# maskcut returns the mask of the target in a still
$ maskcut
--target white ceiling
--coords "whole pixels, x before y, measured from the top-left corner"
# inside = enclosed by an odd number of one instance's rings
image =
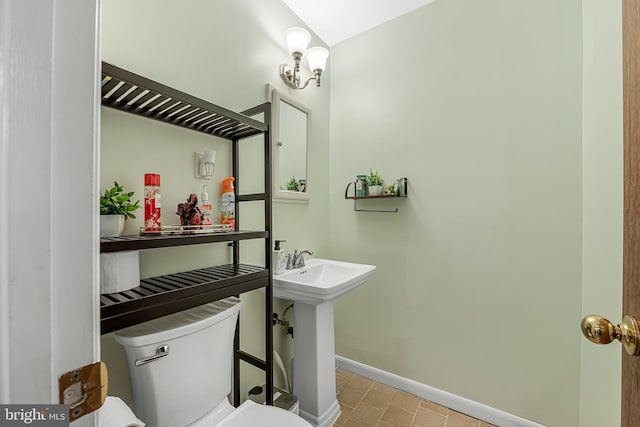
[[[435,0],[283,0],[307,25],[315,33],[326,43],[331,46],[365,31],[430,3]]]

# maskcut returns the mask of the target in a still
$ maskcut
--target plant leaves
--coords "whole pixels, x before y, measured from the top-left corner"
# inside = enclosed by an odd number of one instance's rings
[[[124,186],[120,185],[117,181],[114,181],[114,186],[109,189],[105,189],[104,193],[100,197],[100,215],[123,215],[127,218],[135,218],[132,212],[140,208],[139,200],[134,203],[131,202],[131,197],[136,193],[132,192],[124,193]]]

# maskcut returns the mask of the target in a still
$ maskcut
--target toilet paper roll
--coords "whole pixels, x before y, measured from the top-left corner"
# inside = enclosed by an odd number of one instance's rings
[[[138,419],[128,406],[119,398],[108,395],[102,407],[98,410],[99,414],[99,427],[144,427],[145,423]]]
[[[100,254],[101,284],[101,294],[120,292],[124,292],[140,285],[139,255],[139,251],[123,251],[125,252],[104,253]]]

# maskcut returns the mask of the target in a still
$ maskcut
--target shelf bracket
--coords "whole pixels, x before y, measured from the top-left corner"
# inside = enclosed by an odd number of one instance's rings
[[[398,213],[398,207],[393,210],[388,210],[368,209],[358,209],[357,204],[357,199],[354,199],[354,211],[361,212],[369,212],[388,213]]]

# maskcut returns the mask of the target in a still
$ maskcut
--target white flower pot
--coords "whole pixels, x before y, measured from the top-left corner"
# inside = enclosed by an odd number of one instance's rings
[[[369,185],[368,188],[368,195],[371,196],[379,196],[383,195],[383,186],[381,185]]]
[[[124,215],[100,215],[100,237],[117,237],[121,235],[124,229],[125,219]]]

